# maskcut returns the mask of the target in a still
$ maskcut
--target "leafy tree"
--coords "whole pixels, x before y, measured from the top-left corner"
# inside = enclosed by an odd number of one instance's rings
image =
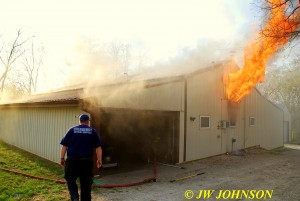
[[[300,139],[300,58],[290,63],[290,66],[282,66],[269,69],[266,75],[266,79],[264,83],[258,85],[258,87],[265,96],[269,99],[276,103],[284,103],[287,107],[291,115],[292,120],[291,124],[292,130],[296,136]]]

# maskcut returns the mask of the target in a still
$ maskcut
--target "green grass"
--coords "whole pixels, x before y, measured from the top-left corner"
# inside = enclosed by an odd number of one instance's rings
[[[28,200],[68,200],[69,196],[67,190],[66,185],[59,184],[49,181],[43,181],[31,178],[24,177],[24,176],[6,172],[0,170],[0,201],[21,200],[19,201]],[[0,141],[0,167],[3,168],[14,170],[28,174],[55,179],[63,179],[63,169],[57,164],[51,162],[47,160],[41,158],[37,156],[8,145]]]

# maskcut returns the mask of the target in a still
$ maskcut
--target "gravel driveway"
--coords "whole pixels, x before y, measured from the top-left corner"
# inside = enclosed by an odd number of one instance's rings
[[[263,150],[259,148],[253,148],[231,154],[226,154],[182,164],[183,169],[175,167],[170,167],[160,164],[157,167],[157,182],[153,182],[139,186],[109,189],[98,189],[93,192],[93,200],[98,201],[106,201],[110,200],[117,201],[159,201],[170,200],[174,201],[181,200],[250,200],[295,201],[300,200],[300,146],[291,146],[270,151]],[[98,182],[107,183],[129,183],[135,181],[140,181],[152,175],[152,164],[150,164],[128,172],[104,176],[100,176]],[[208,197],[209,190],[212,195]],[[220,193],[221,197],[217,199]],[[205,192],[206,198],[203,197]]]

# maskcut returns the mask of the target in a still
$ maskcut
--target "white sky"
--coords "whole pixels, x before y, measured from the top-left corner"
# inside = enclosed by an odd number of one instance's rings
[[[256,17],[250,0],[138,0],[87,0],[83,1],[69,0],[53,0],[49,1],[33,0],[1,0],[0,15],[0,33],[1,35],[14,37],[19,28],[25,36],[35,36],[35,41],[44,45],[46,51],[46,55],[44,59],[44,66],[47,69],[43,75],[43,83],[40,83],[40,89],[46,90],[62,86],[65,77],[60,73],[64,68],[68,68],[66,64],[66,58],[70,53],[74,47],[82,37],[91,39],[100,44],[117,40],[129,42],[141,43],[149,49],[147,56],[154,61],[163,60],[174,55],[182,48],[193,48],[203,39],[229,42],[241,36],[244,32],[248,32],[252,29],[251,25]]]

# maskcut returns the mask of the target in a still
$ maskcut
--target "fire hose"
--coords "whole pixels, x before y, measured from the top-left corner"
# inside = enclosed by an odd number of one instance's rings
[[[124,187],[128,187],[140,185],[148,183],[152,181],[156,182],[157,177],[157,173],[156,160],[154,160],[153,171],[154,172],[152,177],[143,180],[143,181],[131,183],[119,184],[113,184],[105,185],[93,184],[92,187],[97,188],[111,188]],[[60,184],[66,184],[66,181],[64,180],[57,180],[43,177],[37,176],[32,175],[24,173],[17,171],[4,168],[0,168],[0,170],[7,172],[16,174],[35,179],[46,181],[51,181]]]

